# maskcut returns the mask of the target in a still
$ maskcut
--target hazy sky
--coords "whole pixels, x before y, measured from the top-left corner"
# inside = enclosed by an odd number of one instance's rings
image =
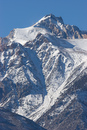
[[[3,37],[7,36],[10,32],[12,30],[15,28],[23,28],[28,27],[32,25],[36,22],[41,18],[46,15],[51,13],[59,17],[60,15],[63,19],[65,24],[75,25],[79,27],[82,30],[87,30],[87,0],[0,0],[0,37]]]

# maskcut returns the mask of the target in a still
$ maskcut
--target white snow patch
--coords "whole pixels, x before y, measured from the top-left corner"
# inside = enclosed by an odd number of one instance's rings
[[[74,45],[76,49],[80,49],[86,51],[87,51],[87,39],[67,39],[69,40],[65,40],[67,41],[73,45]]]
[[[23,116],[28,117],[29,117],[30,114],[34,111],[35,111],[35,106],[37,108],[42,104],[43,100],[42,95],[40,94],[35,95],[31,94],[25,97],[20,99],[19,102],[22,100],[22,105],[18,107],[17,112],[15,112]]]
[[[20,28],[16,29],[15,30],[14,38],[11,40],[19,43],[21,43],[23,46],[26,42],[34,40],[38,33],[46,34],[47,32],[45,29],[37,27],[32,26],[27,28],[22,28],[18,29]]]

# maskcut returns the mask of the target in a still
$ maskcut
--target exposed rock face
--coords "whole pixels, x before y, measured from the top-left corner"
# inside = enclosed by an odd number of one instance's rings
[[[87,31],[82,31],[81,34],[82,32],[82,37],[85,39],[87,39]]]
[[[71,37],[71,38],[75,39],[82,38],[81,32],[77,26],[73,26],[67,25],[65,31],[68,39],[70,39],[70,35]]]
[[[14,38],[15,30],[14,28],[7,37],[8,38],[12,38],[13,39]]]
[[[51,32],[60,38],[71,39],[78,39],[79,37],[79,39],[84,37],[82,36],[81,31],[77,26],[69,25],[67,24],[66,26],[64,23],[62,17],[55,17],[55,16],[51,14],[44,17],[48,19],[44,20],[43,20],[39,23],[38,24],[39,27],[43,26],[44,27],[51,31]]]
[[[47,128],[47,130],[52,130],[52,129],[56,130],[60,129],[58,130],[87,130],[87,119],[86,121],[87,113],[87,100],[86,102],[87,98],[87,69],[85,70],[71,83],[67,85],[66,84],[66,88],[69,88],[64,92],[66,93],[62,93],[60,97],[56,102],[47,113],[45,113],[42,117],[37,120],[37,123],[44,127],[45,128]],[[71,101],[69,103],[69,97]],[[75,95],[75,98],[72,97]],[[60,112],[61,110],[61,114]]]
[[[0,130],[47,130],[43,128],[38,125],[32,121],[19,115],[12,113],[9,111],[2,108],[0,108]]]
[[[1,44],[2,38],[0,38],[0,46]]]

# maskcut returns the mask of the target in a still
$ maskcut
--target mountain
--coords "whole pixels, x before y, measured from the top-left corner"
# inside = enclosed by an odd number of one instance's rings
[[[10,112],[11,111],[5,110],[7,109],[0,108],[0,130],[47,130],[43,128],[38,125],[32,121],[28,119],[18,115]]]
[[[33,40],[40,31],[43,34],[48,33],[52,33],[50,34],[57,35],[55,36],[59,38],[70,39],[76,39],[87,38],[87,31],[81,31],[78,27],[74,25],[64,24],[62,17],[56,17],[52,14],[48,14],[50,15],[47,15],[38,21],[37,23],[30,27],[22,29],[15,29],[11,31],[9,36],[8,35],[8,39],[9,37],[17,41],[23,43],[23,42],[25,43],[26,41]]]
[[[49,130],[56,129],[62,130],[66,130],[64,129],[71,130],[86,130],[87,128],[87,78],[87,39],[83,39],[84,34],[86,37],[86,32],[81,31],[78,27],[72,25],[68,25],[64,24],[62,17],[56,17],[51,14],[45,16],[32,26],[27,28],[19,29],[13,29],[7,37],[0,39],[0,107],[8,109],[12,112],[19,114],[35,121],[43,127]]]

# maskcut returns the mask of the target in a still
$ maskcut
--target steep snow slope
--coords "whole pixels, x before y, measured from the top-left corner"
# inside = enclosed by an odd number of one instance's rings
[[[73,45],[75,45],[75,48],[80,49],[81,49],[81,52],[83,49],[84,52],[87,51],[87,40],[85,39],[72,39],[70,40],[66,40]]]
[[[87,68],[87,47],[86,49],[87,39],[61,39],[61,37],[65,38],[65,34],[67,38],[73,38],[74,34],[76,34],[77,31],[80,36],[80,33],[78,29],[78,28],[67,26],[69,25],[64,25],[64,23],[61,17],[56,17],[52,15],[48,15],[43,18],[38,22],[32,26],[28,28],[22,29],[14,29],[7,38],[2,39],[0,46],[0,107],[3,107],[9,109],[14,112],[26,117],[34,120],[35,121],[38,119],[45,113],[49,110],[51,110],[51,108],[56,102],[58,103],[63,93],[64,95],[64,102],[66,102],[64,106],[59,105],[61,106],[58,108],[58,114],[60,114],[71,104],[73,100],[77,98],[78,95],[74,93],[70,95],[70,98],[65,96],[65,91],[67,96],[69,88],[69,84],[72,84],[77,77]],[[68,28],[68,33],[63,32],[67,28]],[[73,34],[72,32],[73,29]]]
[[[51,108],[37,120],[37,123],[42,126],[48,130],[52,130],[52,129],[56,130],[60,129],[58,130],[87,130],[87,66],[82,72],[78,73],[78,75],[72,82],[71,80],[73,76],[77,75],[77,73],[80,69],[81,65],[79,67],[74,70],[73,75],[72,73],[68,80],[69,83],[65,85],[65,92],[62,92],[61,90],[61,96],[59,97]]]
[[[14,31],[14,35],[12,41],[18,42],[22,44],[23,44],[28,41],[32,41],[34,38],[35,40],[35,38],[40,31],[43,35],[44,34],[47,32],[46,29],[41,28],[32,26],[27,28],[21,29],[16,29],[12,31]]]

